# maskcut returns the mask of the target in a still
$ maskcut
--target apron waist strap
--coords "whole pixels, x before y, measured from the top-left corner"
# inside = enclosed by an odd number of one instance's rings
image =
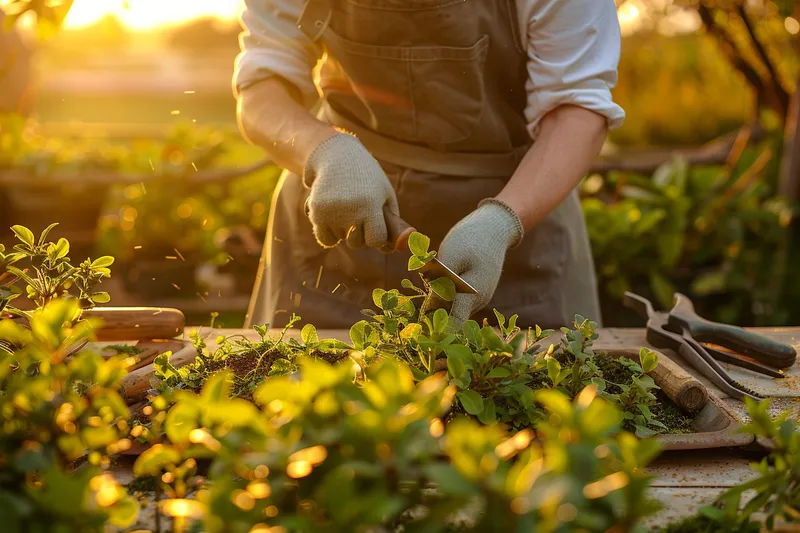
[[[457,176],[483,178],[510,177],[517,169],[529,147],[524,146],[507,153],[486,154],[474,153],[454,153],[442,152],[388,138],[369,129],[354,123],[330,107],[327,103],[323,103],[319,114],[320,118],[333,125],[343,128],[356,135],[365,147],[377,160],[415,170],[449,176]]]

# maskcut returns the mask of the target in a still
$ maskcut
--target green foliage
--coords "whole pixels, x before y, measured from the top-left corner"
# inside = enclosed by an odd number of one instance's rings
[[[770,400],[757,402],[746,398],[745,402],[750,420],[740,431],[754,435],[769,445],[772,450],[770,454],[750,466],[759,475],[750,481],[742,483],[728,490],[718,498],[716,505],[703,508],[700,513],[719,527],[729,531],[746,531],[753,528],[756,513],[761,513],[766,526],[770,531],[780,522],[797,522],[800,516],[800,435],[797,422],[789,410],[774,419],[769,412]],[[751,498],[747,491],[755,491]]]
[[[746,151],[729,172],[716,168],[691,168],[680,158],[659,168],[651,178],[625,173],[612,174],[605,179],[595,176],[585,182],[583,205],[608,323],[633,326],[620,317],[619,301],[626,290],[650,296],[662,307],[670,308],[675,291],[689,295],[702,315],[722,322],[746,325],[781,325],[796,320],[800,313],[786,289],[793,286],[790,279],[789,228],[796,211],[790,203],[774,197],[777,177],[776,140],[770,139],[754,151]]]
[[[58,224],[50,224],[37,239],[30,229],[18,225],[11,228],[19,242],[10,253],[5,253],[5,246],[0,246],[0,311],[19,316],[29,317],[31,313],[11,306],[10,301],[23,294],[40,310],[56,299],[66,297],[77,298],[81,309],[88,308],[100,303],[106,303],[111,300],[108,293],[95,290],[103,279],[110,277],[110,267],[114,261],[114,257],[104,256],[93,260],[88,258],[77,266],[73,265],[68,255],[70,248],[69,242],[63,238],[54,243],[46,241],[48,234]]]
[[[670,430],[650,409],[659,402],[654,394],[658,389],[649,375],[659,362],[654,352],[643,350],[640,356],[644,368],[635,362],[621,359],[612,379],[605,378],[592,347],[598,324],[577,315],[572,329],[563,328],[563,338],[546,349],[541,344],[555,332],[538,328],[522,331],[515,316],[507,318],[495,310],[497,325],[479,324],[471,319],[457,327],[443,308],[425,312],[423,307],[431,294],[405,280],[404,287],[410,294],[404,294],[397,290],[373,290],[373,302],[378,310],[364,310],[368,318],[352,325],[349,344],[331,339],[320,341],[313,326],[305,325],[298,339],[283,340],[287,331],[299,317],[294,316],[278,339],[267,338],[267,327],[259,327],[260,341],[252,342],[238,338],[220,338],[215,353],[209,353],[203,341],[196,340],[199,355],[194,363],[177,369],[168,364],[168,355],[158,357],[155,365],[162,390],[175,389],[196,390],[223,368],[232,370],[232,395],[249,399],[258,385],[269,376],[288,375],[297,371],[298,357],[309,356],[331,362],[350,360],[357,381],[364,381],[366,370],[387,358],[407,363],[418,382],[442,372],[456,389],[455,403],[447,420],[460,414],[469,415],[486,425],[500,423],[515,430],[535,427],[541,422],[542,410],[534,400],[536,390],[548,388],[557,390],[573,399],[589,384],[597,387],[600,395],[623,411],[622,425],[642,438]],[[419,252],[429,254],[426,242],[420,240]],[[422,299],[419,309],[414,303]]]
[[[657,445],[617,431],[617,409],[588,389],[572,403],[558,391],[545,391],[538,400],[550,415],[540,428],[538,441],[529,429],[509,437],[496,426],[482,426],[462,417],[444,426],[442,421],[456,390],[441,376],[431,376],[418,383],[408,367],[390,359],[369,367],[365,383],[354,383],[351,362],[333,365],[304,357],[295,376],[273,377],[261,384],[253,395],[258,407],[231,396],[230,374],[221,373],[208,380],[199,395],[179,390],[165,420],[170,444],[155,446],[136,460],[135,474],[155,476],[169,471],[167,491],[181,497],[175,486],[186,485],[186,476],[179,476],[179,470],[201,458],[211,460],[207,482],[198,488],[195,507],[183,506],[182,511],[202,518],[207,531],[246,532],[259,525],[306,531],[346,532],[374,528],[381,531],[448,531],[455,514],[461,514],[461,531],[560,531],[565,528],[602,532],[619,523],[628,529],[658,508],[643,495],[650,479],[641,472],[658,451]],[[559,441],[569,434],[569,447]],[[168,514],[177,506],[163,505]]]
[[[105,360],[96,354],[84,352],[65,358],[74,342],[91,336],[92,324],[83,321],[67,327],[80,310],[77,301],[58,298],[30,314],[30,329],[9,319],[0,320],[0,384],[0,513],[6,531],[55,531],[67,524],[74,530],[101,531],[104,523],[125,526],[131,524],[139,507],[112,478],[102,471],[109,462],[108,453],[118,449],[118,442],[126,436],[128,409],[118,391],[119,381],[124,374],[122,357]],[[74,461],[85,457],[87,462],[78,467]]]

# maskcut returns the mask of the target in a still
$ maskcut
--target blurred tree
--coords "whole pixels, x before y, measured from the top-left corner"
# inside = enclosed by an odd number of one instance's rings
[[[16,30],[12,28],[7,31],[0,31],[0,113],[14,112],[27,115],[29,111],[31,88],[32,84],[31,75],[31,51],[25,44]],[[0,24],[4,24],[7,17],[0,8]]]

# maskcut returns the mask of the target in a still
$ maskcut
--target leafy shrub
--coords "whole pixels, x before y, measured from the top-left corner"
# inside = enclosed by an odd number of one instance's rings
[[[187,483],[173,474],[201,459],[211,459],[207,484],[198,489],[196,502],[182,507],[195,518],[203,517],[209,531],[248,532],[254,527],[282,527],[289,531],[353,531],[365,528],[378,531],[447,531],[455,512],[466,515],[460,531],[557,531],[566,528],[601,532],[617,524],[625,530],[657,508],[643,496],[650,479],[641,470],[658,452],[658,445],[617,431],[622,416],[610,403],[596,396],[596,387],[588,387],[572,402],[557,390],[541,391],[536,399],[548,415],[535,434],[527,429],[509,438],[498,426],[482,426],[461,416],[445,426],[442,420],[457,390],[438,374],[416,383],[409,368],[390,358],[366,369],[368,380],[356,384],[351,360],[335,365],[302,357],[295,375],[270,378],[258,386],[253,396],[260,409],[243,399],[231,398],[231,379],[225,371],[212,375],[199,394],[175,390],[175,404],[167,411],[153,410],[151,417],[164,419],[169,445],[156,445],[137,459],[135,474],[157,477],[170,472],[171,485]],[[176,507],[166,501],[162,507],[169,515]],[[153,442],[160,440],[151,430]]]
[[[639,325],[641,320],[620,309],[623,292],[630,291],[652,296],[662,307],[671,308],[674,291],[690,295],[702,315],[724,322],[745,325],[780,325],[800,321],[800,309],[787,291],[792,286],[789,267],[792,263],[789,227],[795,214],[794,205],[775,196],[777,174],[776,147],[771,139],[761,146],[759,151],[746,153],[730,173],[718,168],[691,168],[680,158],[659,168],[651,178],[625,173],[614,173],[605,179],[595,176],[586,181],[583,206],[600,282],[606,325]]]
[[[67,297],[77,298],[81,308],[87,308],[99,303],[107,303],[110,299],[109,293],[94,290],[104,278],[110,277],[110,267],[114,261],[114,257],[104,256],[94,260],[88,259],[76,266],[72,265],[69,257],[70,245],[67,239],[61,238],[56,242],[47,242],[48,233],[58,224],[51,224],[41,234],[37,240],[30,229],[18,225],[11,228],[19,242],[7,254],[4,245],[0,245],[0,317],[3,312],[26,318],[30,313],[9,305],[12,300],[23,294],[40,310],[56,299]],[[22,287],[15,285],[21,281]]]
[[[121,359],[106,360],[88,351],[65,357],[75,343],[91,337],[91,323],[74,321],[80,309],[77,301],[58,298],[30,314],[30,329],[9,319],[0,320],[0,492],[0,513],[5,531],[53,531],[60,526],[75,531],[100,531],[105,522],[121,526],[130,525],[138,512],[138,505],[112,477],[102,472],[109,462],[109,454],[129,446],[126,436],[128,409],[118,391],[119,380],[125,374]]]
[[[498,422],[516,430],[535,427],[544,415],[533,399],[538,389],[555,389],[574,399],[588,385],[594,385],[602,397],[623,410],[625,427],[641,437],[651,436],[670,429],[655,416],[654,405],[668,401],[665,397],[655,398],[658,388],[648,374],[658,365],[657,354],[645,349],[640,354],[641,364],[627,360],[602,363],[619,381],[607,381],[592,349],[597,324],[578,315],[572,329],[563,328],[564,339],[544,350],[541,343],[554,332],[537,328],[523,332],[516,324],[517,316],[507,319],[496,311],[497,327],[470,320],[457,325],[441,304],[453,299],[456,291],[451,280],[443,278],[428,280],[421,276],[425,289],[417,288],[408,278],[402,282],[410,294],[403,294],[398,290],[375,289],[372,297],[377,310],[364,310],[369,319],[354,324],[350,330],[350,344],[332,339],[320,339],[313,325],[306,325],[301,332],[301,339],[284,341],[285,333],[300,318],[295,315],[277,339],[267,338],[267,326],[255,327],[261,337],[259,341],[220,338],[215,352],[210,354],[203,340],[195,339],[199,355],[194,363],[180,368],[172,367],[166,354],[155,362],[156,374],[161,380],[162,393],[174,388],[197,390],[219,371],[226,368],[232,370],[233,392],[237,397],[250,398],[258,385],[269,376],[290,375],[298,370],[297,360],[309,355],[332,363],[347,359],[361,372],[382,360],[395,359],[408,364],[416,380],[422,381],[434,374],[443,373],[456,388],[456,400],[451,415],[468,414],[486,425]],[[413,272],[434,258],[437,252],[428,250],[429,241],[418,233],[410,239],[412,251],[409,267]]]

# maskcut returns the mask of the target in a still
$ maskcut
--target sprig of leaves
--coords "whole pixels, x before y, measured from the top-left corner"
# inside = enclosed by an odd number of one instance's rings
[[[69,257],[70,243],[66,238],[60,238],[56,243],[47,240],[49,234],[58,224],[54,223],[47,227],[37,239],[33,232],[24,226],[16,225],[11,228],[19,242],[13,248],[13,252],[5,253],[5,247],[0,246],[0,310],[16,316],[30,317],[32,313],[12,306],[9,302],[19,296],[23,295],[33,302],[36,308],[41,309],[56,299],[66,297],[77,298],[80,308],[84,309],[110,301],[109,293],[95,290],[103,279],[110,277],[110,267],[115,259],[110,256],[100,257],[94,260],[88,259],[74,266]],[[17,265],[25,265],[22,269]]]

